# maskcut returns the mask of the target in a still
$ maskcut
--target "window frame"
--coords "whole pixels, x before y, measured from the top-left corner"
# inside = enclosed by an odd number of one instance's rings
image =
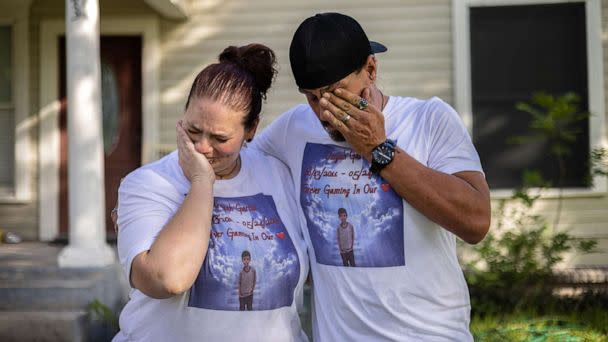
[[[589,144],[590,150],[597,148],[608,148],[605,129],[605,111],[604,100],[605,94],[603,61],[601,0],[452,0],[454,76],[454,89],[455,107],[463,120],[469,132],[473,131],[472,95],[471,86],[470,25],[470,7],[504,6],[537,5],[571,3],[585,3],[587,46],[588,98],[589,112],[593,114],[589,119]],[[598,197],[605,196],[608,189],[606,177],[594,176],[593,187],[564,189],[562,195],[566,197]],[[499,190],[491,190],[491,196],[496,199],[510,197],[513,192],[509,188]],[[555,187],[542,192],[544,198],[554,198],[560,196],[560,191]],[[538,192],[537,188],[532,192]]]
[[[32,171],[34,162],[32,158],[30,133],[36,121],[29,117],[29,46],[28,23],[28,1],[25,1],[22,7],[12,9],[13,16],[0,16],[0,25],[11,27],[12,60],[12,70],[11,74],[12,82],[11,106],[14,117],[14,171],[12,193],[0,192],[0,203],[29,203],[32,199]]]

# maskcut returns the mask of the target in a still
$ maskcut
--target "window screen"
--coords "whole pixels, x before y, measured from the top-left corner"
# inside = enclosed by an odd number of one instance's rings
[[[14,137],[15,129],[13,99],[12,98],[12,35],[10,26],[0,25],[0,195],[8,195],[14,192]]]
[[[471,72],[473,117],[473,139],[480,155],[489,184],[493,189],[512,188],[520,185],[522,172],[526,169],[537,169],[556,186],[559,176],[557,160],[550,153],[546,143],[538,142],[516,145],[506,142],[510,136],[529,134],[529,114],[516,110],[515,106],[518,101],[529,101],[534,92],[543,91],[557,96],[569,92],[576,92],[581,98],[581,110],[588,111],[586,32],[585,25],[586,21],[584,3],[568,3],[562,4],[486,7],[474,7],[470,9]],[[572,148],[572,156],[567,159],[564,187],[586,187],[587,160],[589,153],[589,137],[588,120],[579,123],[581,134]]]

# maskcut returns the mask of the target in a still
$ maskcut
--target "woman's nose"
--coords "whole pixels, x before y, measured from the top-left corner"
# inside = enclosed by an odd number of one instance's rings
[[[207,156],[211,154],[213,150],[213,149],[208,138],[202,138],[195,143],[195,147],[196,151]]]

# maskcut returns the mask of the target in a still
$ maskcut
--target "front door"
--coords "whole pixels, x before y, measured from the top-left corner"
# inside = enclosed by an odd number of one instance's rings
[[[140,36],[102,36],[100,43],[102,101],[105,177],[106,232],[109,240],[113,240],[116,236],[110,216],[110,212],[116,203],[117,191],[121,178],[141,165],[141,142],[142,130],[141,119],[142,115],[141,70],[142,41]],[[60,98],[61,102],[60,117],[60,192],[59,196],[60,212],[60,234],[59,239],[66,239],[69,225],[68,206],[68,178],[67,169],[68,157],[66,81],[65,38],[61,37],[59,42],[60,66]]]

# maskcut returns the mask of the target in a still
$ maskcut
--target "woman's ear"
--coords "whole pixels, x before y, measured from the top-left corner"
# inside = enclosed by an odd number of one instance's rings
[[[245,140],[248,142],[250,142],[253,138],[257,130],[257,129],[259,122],[259,118],[255,120],[251,127],[252,128],[247,129],[245,133]]]

